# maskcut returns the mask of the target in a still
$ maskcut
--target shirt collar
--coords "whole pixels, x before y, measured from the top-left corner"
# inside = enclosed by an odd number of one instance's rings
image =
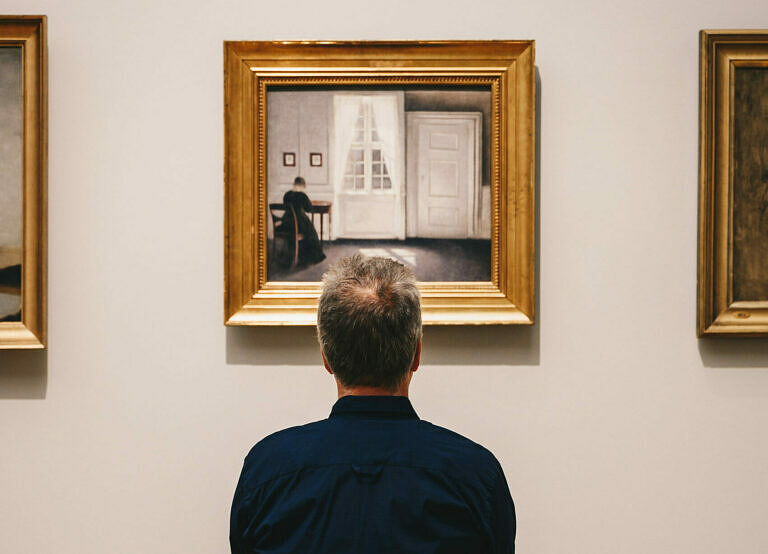
[[[359,396],[347,395],[338,399],[331,411],[330,417],[342,415],[356,417],[368,417],[392,419],[419,419],[408,398],[403,396]]]

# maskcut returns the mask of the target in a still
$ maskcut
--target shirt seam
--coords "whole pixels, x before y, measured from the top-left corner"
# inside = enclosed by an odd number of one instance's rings
[[[317,469],[341,466],[351,466],[356,465],[349,462],[341,462],[337,463],[316,465],[308,465],[292,471],[287,471],[260,482],[253,486],[254,495],[261,488],[269,483],[286,476],[297,473],[307,469]],[[426,466],[402,464],[396,464],[384,463],[383,465],[390,467],[396,467],[425,470],[426,471],[433,471],[445,476],[449,476],[444,471]],[[460,481],[464,484],[472,485],[473,484],[470,480],[460,476],[451,476],[451,478]],[[488,493],[492,492],[494,486],[499,476],[497,474],[494,480],[490,487],[481,482],[481,483]],[[363,465],[379,465],[377,464],[360,464]]]

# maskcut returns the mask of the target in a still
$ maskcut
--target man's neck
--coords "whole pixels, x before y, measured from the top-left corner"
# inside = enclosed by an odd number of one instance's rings
[[[374,387],[360,386],[346,387],[337,381],[337,386],[338,398],[345,396],[401,396],[408,397],[408,386],[406,383],[395,390],[385,389]]]

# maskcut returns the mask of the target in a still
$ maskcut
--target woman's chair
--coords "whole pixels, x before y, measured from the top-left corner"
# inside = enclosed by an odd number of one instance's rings
[[[278,260],[277,254],[278,248],[277,243],[279,238],[285,245],[285,250],[287,251],[286,262],[283,266],[292,268],[296,266],[298,262],[299,242],[303,239],[303,235],[298,231],[298,223],[294,207],[290,204],[276,203],[270,203],[269,208],[273,226],[273,238],[271,255],[273,259]],[[293,217],[285,217],[289,214]]]

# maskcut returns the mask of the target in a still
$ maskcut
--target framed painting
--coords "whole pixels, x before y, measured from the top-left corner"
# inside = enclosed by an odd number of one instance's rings
[[[0,348],[44,348],[46,340],[46,171],[47,155],[46,136],[47,128],[46,95],[46,16],[0,16]]]
[[[533,324],[534,312],[534,41],[465,41],[457,42],[224,42],[225,128],[225,324],[230,325],[315,325],[321,276],[334,260],[357,253],[391,257],[411,267],[420,283],[424,324]],[[296,165],[285,165],[282,152],[296,152]]]
[[[699,217],[698,318],[698,336],[714,335],[768,336],[768,31],[748,30],[705,30],[700,33],[700,182]]]

